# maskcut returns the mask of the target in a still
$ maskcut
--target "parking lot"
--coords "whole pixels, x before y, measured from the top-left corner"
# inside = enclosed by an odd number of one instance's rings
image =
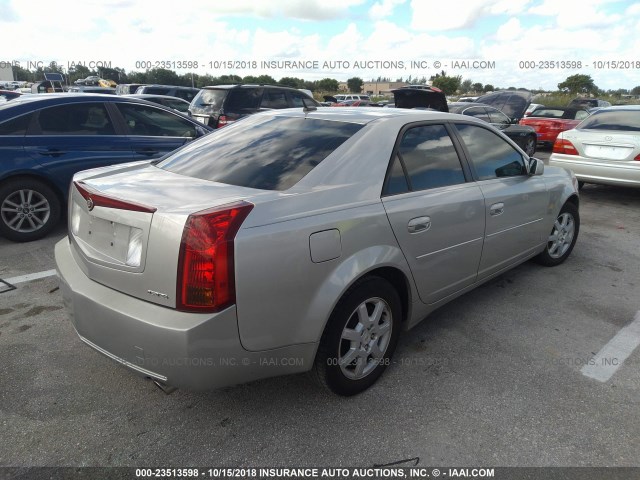
[[[67,319],[54,274],[53,245],[66,234],[64,225],[43,240],[17,245],[0,238],[0,277],[17,287],[0,294],[0,388],[3,440],[0,444],[0,465],[7,466],[191,466],[370,466],[417,458],[420,465],[535,466],[636,466],[640,457],[640,348],[627,355],[631,341],[608,343],[627,326],[640,324],[638,289],[640,285],[640,190],[588,185],[581,192],[581,232],[576,247],[568,261],[556,268],[545,268],[529,261],[445,306],[401,338],[392,364],[375,387],[353,398],[329,395],[304,375],[277,378],[205,393],[176,390],[171,396],[81,343]],[[24,275],[45,272],[45,277],[31,280]],[[547,159],[548,150],[536,155]]]

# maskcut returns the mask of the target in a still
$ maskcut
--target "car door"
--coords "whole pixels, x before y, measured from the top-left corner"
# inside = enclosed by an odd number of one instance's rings
[[[92,101],[84,103],[69,103],[45,108],[35,113],[24,140],[25,152],[35,160],[50,179],[54,180],[62,191],[66,192],[70,181],[74,173],[83,170],[132,161],[133,157],[127,138],[118,130],[104,103]]]
[[[35,163],[34,159],[29,155],[25,153],[24,146],[25,135],[33,114],[29,113],[5,121],[0,123],[0,179],[17,172],[19,173],[28,171]]]
[[[402,131],[395,149],[385,186],[382,200],[395,235],[412,271],[421,300],[429,305],[470,285],[475,281],[480,260],[485,227],[484,198],[478,185],[471,180],[470,169],[459,160],[460,148],[456,146],[448,128],[444,123],[436,123],[411,126]]]
[[[456,122],[455,126],[468,158],[474,177],[485,199],[485,212],[486,226],[482,256],[478,273],[478,281],[519,261],[537,251],[540,245],[546,242],[549,233],[543,231],[543,219],[549,206],[549,193],[542,177],[528,175],[524,157],[511,143],[491,129],[480,125],[459,123]]]
[[[127,130],[131,150],[135,160],[151,159],[160,157],[178,148],[199,135],[198,129],[194,123],[179,115],[157,107],[130,102],[114,103],[122,117]]]

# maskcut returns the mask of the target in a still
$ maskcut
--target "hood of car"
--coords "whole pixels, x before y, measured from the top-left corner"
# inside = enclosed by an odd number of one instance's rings
[[[479,97],[475,102],[489,105],[500,110],[511,119],[522,119],[526,110],[531,103],[533,95],[530,91],[514,90],[493,92]]]
[[[405,108],[409,109],[416,108],[429,108],[444,112],[449,112],[446,97],[442,91],[432,88],[419,89],[415,88],[402,88],[393,90],[395,107],[398,108]]]

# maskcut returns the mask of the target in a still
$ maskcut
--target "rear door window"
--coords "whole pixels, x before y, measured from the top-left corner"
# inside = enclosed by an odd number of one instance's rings
[[[318,165],[337,148],[362,128],[360,124],[304,118],[296,118],[273,116],[260,118],[253,123],[250,128],[240,128],[228,127],[204,138],[192,146],[182,149],[162,162],[158,166],[174,173],[211,181],[265,190],[286,190],[293,186]]]
[[[115,130],[112,122],[104,104],[100,103],[80,103],[76,104],[69,104],[46,108],[39,112],[38,123],[39,133],[43,135],[115,135]]]
[[[263,94],[264,88],[242,88],[240,89],[234,89],[229,92],[224,111],[227,113],[236,113],[240,114],[253,113],[258,110]]]
[[[490,124],[490,119],[485,108],[483,107],[471,107],[464,110],[464,115],[470,116],[484,121]]]
[[[196,135],[196,128],[192,123],[183,118],[161,109],[149,106],[130,103],[123,103],[117,105],[124,118],[131,135],[150,136],[189,137],[194,138]]]
[[[266,89],[262,101],[261,106],[262,108],[279,109],[287,108],[289,106],[287,100],[286,96],[286,92],[283,90]]]

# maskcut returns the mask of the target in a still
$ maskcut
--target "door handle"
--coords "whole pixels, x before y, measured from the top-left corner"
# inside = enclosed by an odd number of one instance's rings
[[[38,154],[45,156],[52,156],[54,157],[62,155],[64,151],[57,149],[52,148],[48,149],[44,149],[38,150]]]
[[[430,217],[424,216],[426,217],[419,217],[412,219],[408,222],[408,229],[409,233],[420,233],[429,230],[431,225],[431,221]]]
[[[495,203],[497,204],[493,204],[490,208],[490,215],[492,216],[496,216],[500,215],[504,213],[504,203]]]

